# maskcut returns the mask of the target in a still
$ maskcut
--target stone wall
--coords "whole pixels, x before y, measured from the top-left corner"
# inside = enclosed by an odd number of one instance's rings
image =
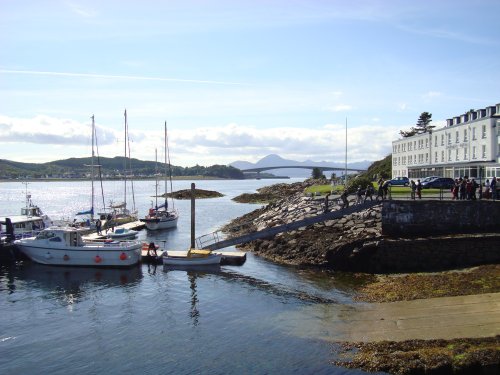
[[[345,245],[337,251],[329,254],[329,266],[334,269],[352,272],[383,273],[414,272],[425,272],[464,268],[484,264],[500,264],[500,234],[483,234],[481,235],[453,235],[419,238],[394,238],[384,237],[369,241],[358,241]]]
[[[462,233],[500,233],[500,201],[483,200],[469,201],[411,200],[394,200],[384,202],[382,220],[382,234],[390,236],[429,236],[441,234]]]
[[[335,269],[353,272],[385,273],[394,272],[420,272],[453,269],[500,262],[500,202],[434,201],[398,201],[385,201],[383,206],[376,206],[333,220],[322,222],[278,235],[272,238],[253,241],[243,246],[242,250],[253,251],[258,255],[273,261],[292,265],[315,266],[324,266]],[[251,225],[238,223],[238,228],[246,226],[246,231],[256,231],[317,215],[325,210],[324,200],[296,194],[268,205],[256,211],[249,217],[243,217]],[[333,204],[329,209],[340,209]],[[243,234],[238,230],[234,235]]]

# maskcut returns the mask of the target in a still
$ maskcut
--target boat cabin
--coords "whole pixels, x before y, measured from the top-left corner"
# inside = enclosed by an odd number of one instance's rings
[[[60,246],[83,246],[83,240],[81,234],[77,230],[73,230],[54,228],[47,228],[39,233],[36,237],[36,240],[47,240],[51,243],[55,244],[60,243]]]

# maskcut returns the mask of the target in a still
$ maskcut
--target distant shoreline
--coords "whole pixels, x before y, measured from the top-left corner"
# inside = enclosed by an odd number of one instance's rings
[[[0,183],[7,182],[31,182],[36,181],[49,182],[72,181],[90,181],[90,178],[31,178],[27,179],[0,179]],[[233,180],[237,181],[244,180],[256,180],[256,178],[242,179],[235,179],[225,178],[210,176],[173,176],[171,180],[229,180]],[[153,181],[157,178],[153,177],[135,177],[131,180],[138,181]],[[274,177],[264,177],[259,179],[265,180],[270,179],[291,179],[287,176],[276,176]],[[124,179],[118,178],[102,178],[103,181],[124,181]]]

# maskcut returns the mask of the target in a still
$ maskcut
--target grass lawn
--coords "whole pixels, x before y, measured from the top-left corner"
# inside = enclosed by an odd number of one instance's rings
[[[322,195],[325,195],[329,193],[337,194],[341,194],[344,188],[343,184],[332,187],[329,183],[325,185],[315,185],[310,187],[305,190],[306,193],[311,193],[315,195],[318,193]],[[390,188],[391,196],[409,197],[411,192],[410,187],[395,186]],[[439,195],[440,191],[439,189],[422,189],[422,196],[434,196]],[[378,189],[378,184],[375,182],[373,185],[375,189],[375,196]],[[449,193],[449,189],[445,189],[444,192],[445,194]]]

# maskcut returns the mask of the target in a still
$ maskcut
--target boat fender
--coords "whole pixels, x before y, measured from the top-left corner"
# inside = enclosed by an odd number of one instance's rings
[[[66,253],[63,257],[64,262],[65,261],[68,261],[70,259],[68,255]]]
[[[127,256],[123,251],[120,255],[120,260],[125,261],[127,258]]]
[[[95,263],[100,263],[102,260],[102,258],[98,255],[96,255],[94,259]]]
[[[49,252],[48,251],[45,255],[46,260],[47,259],[51,259],[52,257],[51,253]]]

